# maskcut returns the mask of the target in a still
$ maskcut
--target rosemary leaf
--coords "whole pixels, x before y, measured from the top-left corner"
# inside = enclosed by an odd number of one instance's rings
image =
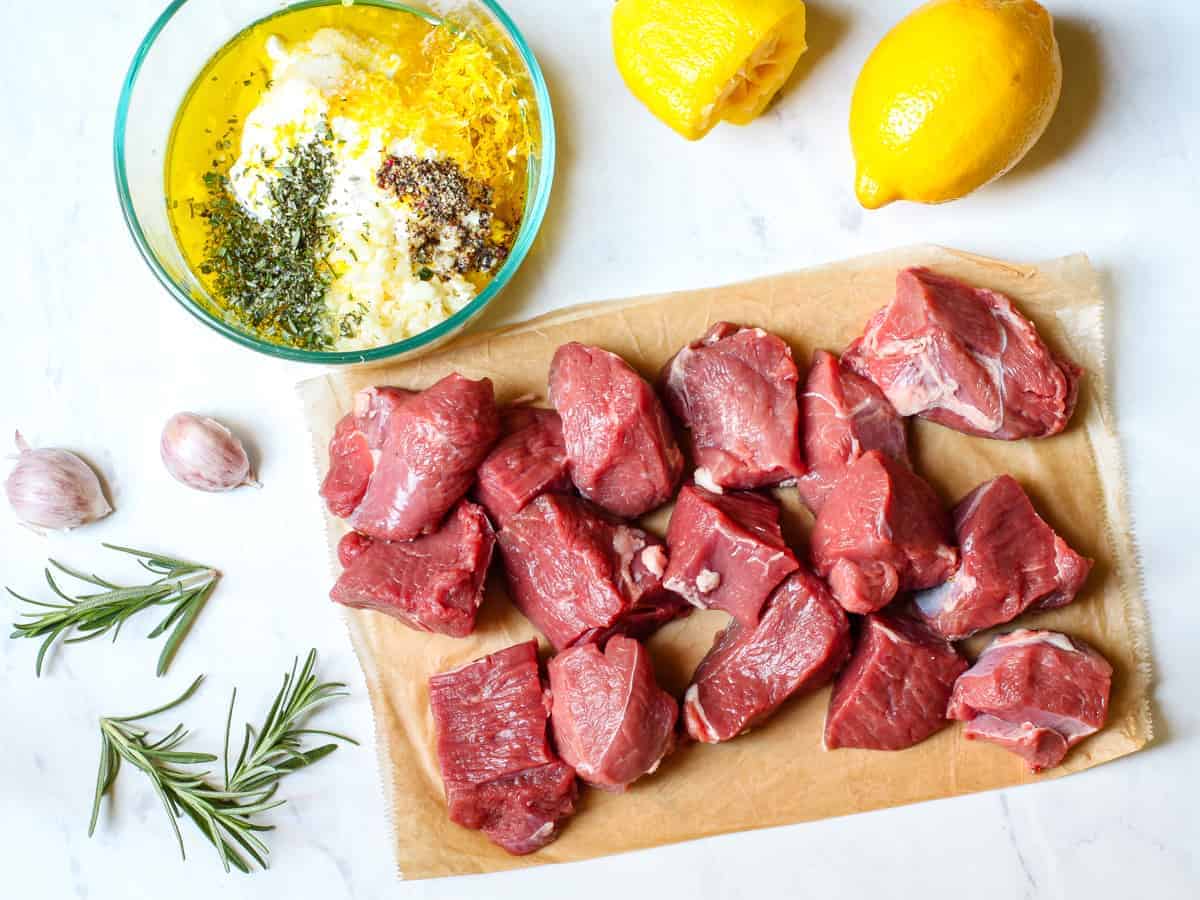
[[[320,760],[337,749],[337,742],[306,748],[302,741],[306,735],[327,735],[348,743],[358,743],[350,738],[321,730],[302,728],[303,720],[318,706],[345,693],[342,683],[320,682],[315,675],[316,651],[312,650],[297,673],[298,658],[285,676],[262,727],[257,732],[248,725],[239,760],[230,768],[229,744],[236,690],[232,696],[226,720],[223,786],[209,780],[210,771],[196,768],[219,760],[215,754],[177,749],[189,732],[180,724],[153,741],[141,721],[170,710],[186,701],[198,688],[204,676],[197,678],[182,695],[152,710],[130,716],[100,718],[102,745],[88,835],[95,832],[103,797],[110,792],[123,761],[145,773],[164,808],[184,858],[187,854],[177,819],[187,816],[213,846],[225,870],[251,871],[251,862],[266,869],[269,849],[258,834],[274,827],[255,818],[284,804],[284,800],[275,798],[282,776]]]
[[[170,612],[147,637],[157,638],[170,631],[157,664],[156,673],[161,676],[166,672],[177,651],[212,592],[221,574],[214,568],[164,555],[105,543],[106,548],[135,557],[143,569],[157,577],[142,585],[123,586],[51,559],[43,575],[52,594],[63,602],[48,602],[31,599],[8,589],[16,599],[41,610],[21,613],[26,620],[15,623],[11,638],[42,638],[35,663],[35,671],[40,678],[47,652],[60,639],[65,644],[81,642],[109,634],[116,640],[125,622],[150,607],[167,606]],[[73,595],[59,582],[63,575],[101,590]]]

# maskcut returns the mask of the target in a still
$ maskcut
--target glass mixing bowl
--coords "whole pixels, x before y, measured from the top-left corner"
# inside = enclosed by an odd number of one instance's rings
[[[511,250],[503,266],[469,304],[439,324],[411,338],[367,350],[343,351],[316,351],[270,343],[226,320],[183,258],[169,222],[164,183],[164,167],[170,135],[178,108],[201,69],[229,40],[252,23],[282,11],[341,2],[337,0],[174,0],[155,22],[137,50],[122,87],[114,133],[114,168],[123,215],[138,249],[160,282],[197,319],[239,344],[275,357],[326,364],[361,363],[412,355],[438,345],[461,331],[508,284],[530,249],[543,218],[549,198],[555,164],[555,134],[550,100],[544,77],[534,55],[509,16],[492,0],[455,0],[405,4],[384,0],[357,0],[372,5],[416,13],[435,23],[443,18],[478,30],[516,78],[525,82],[531,117],[536,119],[536,144],[530,159],[524,214]]]

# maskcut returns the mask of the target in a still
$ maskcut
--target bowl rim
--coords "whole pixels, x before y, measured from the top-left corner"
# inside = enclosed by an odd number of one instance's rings
[[[378,361],[433,346],[461,329],[506,287],[528,253],[544,219],[555,174],[556,150],[555,126],[549,91],[542,71],[534,53],[509,15],[495,0],[474,0],[492,14],[514,44],[532,80],[537,107],[540,142],[540,167],[536,193],[526,202],[526,210],[513,247],[499,271],[467,305],[436,325],[409,338],[370,349],[346,351],[318,351],[267,342],[239,330],[198,303],[160,264],[146,237],[133,207],[126,167],[124,144],[132,93],[148,53],[171,19],[191,0],[172,0],[152,25],[138,47],[122,83],[113,132],[113,164],[117,190],[124,221],[144,262],[177,302],[196,319],[240,345],[272,357],[317,364],[340,365]],[[388,5],[436,18],[436,13],[425,13],[395,0],[377,1],[371,5]],[[295,6],[316,5],[299,0]]]

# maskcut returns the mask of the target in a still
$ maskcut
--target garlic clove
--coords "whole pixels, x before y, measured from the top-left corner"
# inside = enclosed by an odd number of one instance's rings
[[[182,411],[171,417],[164,426],[160,442],[160,452],[162,460],[169,473],[179,482],[195,489],[212,492],[222,492],[246,485],[261,486],[251,475],[249,458],[240,440],[225,426],[213,419]]]
[[[67,530],[103,518],[113,510],[105,497],[97,475],[82,459],[66,450],[51,448],[31,448],[18,431],[14,437],[19,454],[15,465],[5,482],[6,497],[20,522],[36,529]]]

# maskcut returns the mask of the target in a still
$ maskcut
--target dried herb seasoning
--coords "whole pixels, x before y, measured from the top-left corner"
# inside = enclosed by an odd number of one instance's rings
[[[210,226],[201,273],[211,278],[214,291],[232,318],[267,339],[318,351],[332,347],[337,335],[356,332],[358,321],[332,322],[324,301],[335,274],[328,260],[335,238],[323,212],[332,186],[333,159],[329,144],[331,136],[327,130],[295,148],[267,185],[272,216],[261,220],[238,204],[226,175],[210,172],[204,177],[210,196],[199,210]]]

